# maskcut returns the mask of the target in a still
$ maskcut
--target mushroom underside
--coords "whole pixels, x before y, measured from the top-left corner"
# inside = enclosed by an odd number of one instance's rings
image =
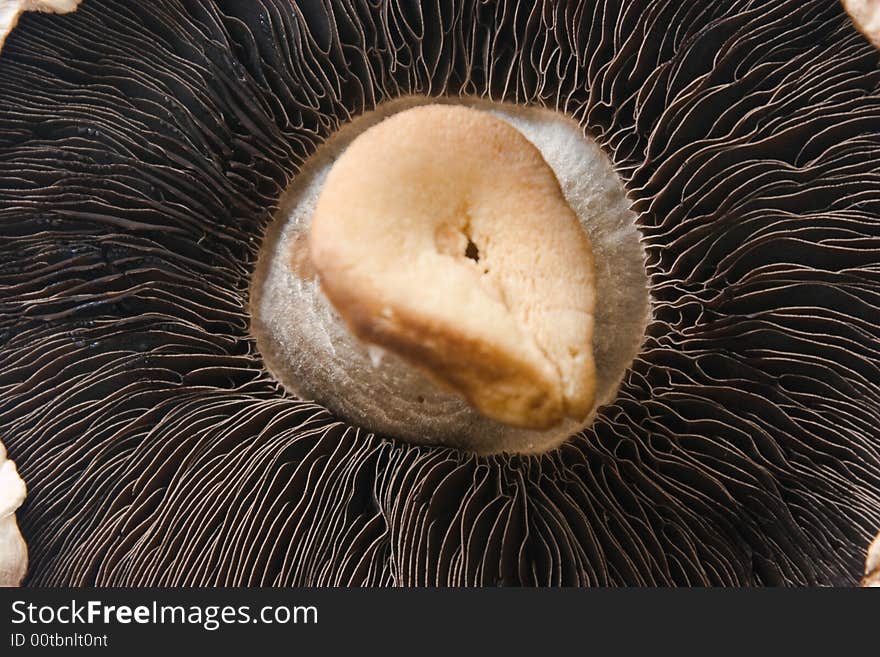
[[[217,2],[88,0],[71,16],[23,15],[0,55],[0,435],[29,488],[18,520],[31,552],[27,583],[38,585],[857,584],[863,570],[865,549],[880,525],[880,162],[880,71],[877,52],[854,30],[840,5],[820,0],[517,2],[366,3]],[[627,186],[645,249],[654,312],[643,344],[612,402],[599,409],[592,425],[546,455],[477,457],[449,448],[416,446],[372,434],[290,394],[267,372],[250,330],[248,291],[261,240],[283,191],[319,145],[350,120],[388,100],[410,95],[478,97],[562,111],[596,136]]]

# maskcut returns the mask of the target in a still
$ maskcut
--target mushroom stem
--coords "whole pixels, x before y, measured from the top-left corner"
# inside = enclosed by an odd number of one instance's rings
[[[600,406],[612,400],[641,344],[650,313],[644,251],[623,183],[597,142],[570,118],[558,112],[466,98],[430,98],[414,96],[390,102],[348,123],[314,153],[282,198],[276,221],[264,238],[251,289],[253,330],[270,373],[296,396],[319,402],[341,418],[377,433],[415,443],[447,445],[478,454],[539,453],[552,449],[589,424]],[[397,327],[413,316],[430,319],[428,330],[411,331],[386,344],[371,333]],[[481,126],[524,157],[481,156],[480,149],[492,145]],[[430,118],[448,118],[447,135],[459,144],[440,148]],[[407,208],[402,212],[366,207],[376,197]],[[323,211],[331,228],[317,245],[314,237]],[[342,294],[368,307],[354,318]],[[508,367],[492,372],[500,344]],[[363,166],[353,166],[351,157],[366,143]],[[528,184],[510,180],[531,171],[534,175]],[[529,428],[562,419],[545,430]],[[414,134],[401,138],[401,124]],[[439,350],[441,338],[454,343]],[[590,392],[591,359],[595,381]],[[519,385],[508,385],[519,371]],[[316,246],[325,252],[313,259]],[[351,272],[339,264],[353,263]]]
[[[594,306],[594,277],[591,245],[555,176],[538,149],[515,128],[487,112],[456,105],[428,105],[403,111],[364,132],[349,146],[330,171],[316,206],[309,237],[311,256],[323,290],[356,337],[394,353],[488,417],[512,426],[541,430],[556,426],[566,417],[582,422],[593,406],[595,387],[592,341]]]

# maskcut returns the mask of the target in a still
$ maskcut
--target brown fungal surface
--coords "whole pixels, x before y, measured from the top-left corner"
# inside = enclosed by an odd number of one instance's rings
[[[29,488],[18,520],[30,550],[29,584],[372,584],[856,584],[863,569],[865,547],[880,525],[880,159],[880,71],[877,52],[855,31],[840,4],[816,0],[381,3],[199,2],[88,2],[48,31],[45,15],[24,15],[0,54],[0,434]],[[480,97],[559,110],[576,119],[605,148],[630,193],[644,240],[654,310],[644,343],[612,402],[600,408],[591,426],[543,456],[486,456],[386,439],[291,395],[267,372],[249,327],[248,291],[261,240],[281,194],[318,146],[360,113],[403,95]]]

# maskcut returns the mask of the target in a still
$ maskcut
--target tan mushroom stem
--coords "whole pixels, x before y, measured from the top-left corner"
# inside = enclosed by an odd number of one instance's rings
[[[557,446],[592,422],[599,406],[611,402],[643,339],[650,311],[644,252],[624,185],[601,146],[572,119],[554,110],[472,99],[411,96],[391,101],[344,124],[312,155],[281,198],[278,212],[264,239],[250,291],[252,329],[269,372],[294,395],[315,401],[354,426],[412,443],[449,446],[480,454],[543,452]]]
[[[325,293],[356,337],[396,354],[444,388],[462,397],[487,417],[518,427],[546,430],[566,418],[582,421],[592,408],[595,392],[592,340],[594,305],[593,261],[589,240],[539,150],[512,126],[486,112],[460,106],[430,105],[404,111],[360,134],[332,167],[318,201],[309,236],[311,259]]]
[[[0,50],[2,50],[6,37],[17,25],[20,15],[26,11],[37,11],[55,13],[68,13],[74,11],[82,0],[0,0]]]
[[[852,19],[855,25],[875,47],[880,48],[880,0],[842,0],[842,4]]]
[[[27,570],[27,546],[18,528],[15,513],[26,498],[26,485],[18,474],[14,462],[6,458],[5,446],[0,441],[0,587],[19,586]]]

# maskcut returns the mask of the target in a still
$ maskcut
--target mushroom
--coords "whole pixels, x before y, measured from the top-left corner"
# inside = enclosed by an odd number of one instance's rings
[[[876,51],[857,33],[840,5],[819,0],[680,3],[672,0],[462,3],[293,3],[277,0],[242,3],[122,2],[90,0],[62,21],[39,13],[22,20],[0,55],[0,432],[30,489],[17,517],[29,546],[29,585],[855,585],[863,571],[864,549],[880,524],[880,329],[878,263],[880,76]],[[251,293],[263,257],[284,239],[291,194],[337,135],[411,97],[423,102],[539,108],[577,125],[582,142],[602,148],[626,194],[650,295],[650,315],[632,358],[584,427],[543,453],[483,453],[376,431],[321,402],[299,398],[264,351]],[[601,240],[589,234],[596,262],[596,310],[603,308]],[[595,326],[597,394],[601,324]]]
[[[15,512],[23,503],[27,495],[25,483],[17,473],[15,463],[7,458],[5,447],[0,441],[0,587],[19,586],[25,575],[27,568],[27,547],[17,525]]]

